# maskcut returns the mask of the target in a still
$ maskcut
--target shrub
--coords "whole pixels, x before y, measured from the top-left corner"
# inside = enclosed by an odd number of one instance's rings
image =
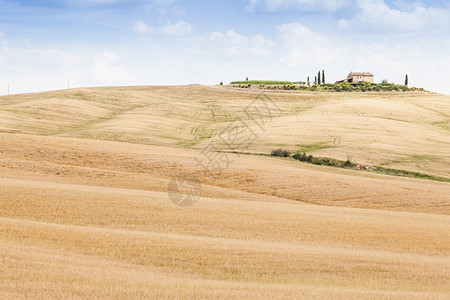
[[[271,156],[282,157],[290,157],[290,155],[291,155],[289,151],[280,149],[276,149],[271,152]]]
[[[306,161],[306,155],[304,152],[303,154],[299,153],[295,153],[293,156],[294,159],[301,161]]]
[[[349,84],[351,83],[345,82],[344,81],[341,85],[343,90],[346,91],[350,91],[352,88],[353,87]]]
[[[348,168],[349,167],[353,167],[356,165],[354,164],[349,160],[351,159],[347,159],[344,163],[343,166]]]
[[[286,90],[294,90],[296,87],[293,85],[285,85],[282,87]]]
[[[295,153],[292,157],[295,159],[300,161],[312,163],[315,159],[312,155],[307,156],[306,153]]]
[[[374,86],[373,86],[372,90],[375,91],[381,91],[381,87],[376,85]]]
[[[223,85],[223,82],[220,82],[220,85]]]

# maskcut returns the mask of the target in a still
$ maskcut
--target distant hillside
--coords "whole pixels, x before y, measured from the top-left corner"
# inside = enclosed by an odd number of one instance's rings
[[[450,96],[422,93],[384,93],[376,94],[285,91],[264,92],[266,97],[280,108],[283,113],[273,118],[265,117],[264,130],[256,127],[250,120],[256,116],[249,115],[245,108],[262,95],[260,90],[247,89],[243,90],[226,87],[192,85],[194,86],[87,88],[0,97],[0,132],[88,138],[131,142],[136,143],[201,149],[212,142],[220,149],[226,150],[230,147],[216,136],[218,131],[238,119],[251,126],[257,134],[257,138],[245,151],[259,153],[269,153],[273,150],[279,148],[343,160],[350,158],[357,162],[450,177]]]

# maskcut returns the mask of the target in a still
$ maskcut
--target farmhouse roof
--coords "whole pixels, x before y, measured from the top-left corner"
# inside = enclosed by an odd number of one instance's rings
[[[348,75],[351,76],[372,76],[374,75],[368,72],[352,72]]]

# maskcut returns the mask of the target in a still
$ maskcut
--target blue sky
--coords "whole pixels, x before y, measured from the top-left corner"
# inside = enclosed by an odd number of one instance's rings
[[[386,79],[391,82],[404,83],[405,73],[409,75],[409,84],[450,95],[450,2],[446,0],[413,1],[397,0],[232,0],[228,1],[180,0],[70,0],[66,1],[46,0],[0,0],[0,95],[7,94],[8,83],[11,93],[40,91],[66,88],[68,79],[71,87],[123,85],[188,84],[194,83],[213,84],[248,78],[304,81],[308,75],[312,77],[324,68],[329,82],[343,78],[351,71],[371,71],[377,82]]]

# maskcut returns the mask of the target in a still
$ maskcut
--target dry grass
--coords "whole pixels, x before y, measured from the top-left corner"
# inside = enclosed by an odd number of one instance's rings
[[[216,179],[204,173],[194,160],[202,154],[197,149],[218,137],[211,136],[212,130],[245,115],[242,108],[255,98],[254,92],[212,87],[153,87],[74,90],[0,98],[1,129],[0,142],[0,298],[212,298],[233,299],[252,298],[447,299],[450,295],[450,197],[450,185],[446,183],[357,172],[309,165],[298,162],[258,156],[231,156],[235,163]],[[422,171],[434,168],[433,174],[448,174],[447,148],[448,138],[448,98],[437,95],[385,95],[388,99],[375,95],[275,93],[271,95],[285,112],[283,117],[273,119],[250,151],[270,151],[275,144],[284,144],[286,148],[298,147],[337,157],[354,150],[377,163],[397,157],[399,161],[387,163]],[[172,205],[167,194],[168,181],[181,172],[194,172],[202,183],[203,197],[194,208],[182,209]],[[406,136],[413,130],[420,153]],[[341,143],[328,145],[338,132]],[[416,121],[416,114],[427,112],[425,118]],[[391,115],[381,115],[383,111],[392,111]],[[325,131],[331,133],[326,140]]]
[[[450,177],[450,97],[441,95],[413,93],[401,93],[393,94],[282,92],[269,92],[265,94],[284,112],[280,116],[266,121],[264,131],[251,125],[260,138],[250,146],[249,151],[270,153],[273,149],[282,147],[294,151],[306,149],[319,156],[326,156],[344,160],[350,157],[353,161]],[[243,109],[260,96],[260,91],[235,90],[225,87],[191,86],[172,87],[135,87],[78,89],[35,94],[18,95],[0,98],[0,132],[20,133],[100,139],[166,146],[202,148],[215,138],[214,134],[232,121],[241,118],[249,125],[253,124]],[[216,141],[216,146],[226,147]]]
[[[450,214],[449,183],[403,178],[316,166],[273,158],[253,156],[238,157],[230,153],[231,168],[223,172],[218,179],[204,172],[195,160],[202,157],[199,151],[185,149],[77,139],[5,134],[0,134],[0,170],[3,177],[22,179],[44,180],[48,182],[74,183],[87,185],[158,191],[167,191],[167,182],[180,173],[187,172],[196,174],[203,185],[203,196],[217,198],[267,201],[284,199],[324,205],[412,212],[422,212],[440,214]]]

